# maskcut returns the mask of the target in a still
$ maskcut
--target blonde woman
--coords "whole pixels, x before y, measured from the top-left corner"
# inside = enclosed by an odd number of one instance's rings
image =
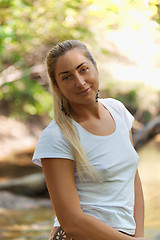
[[[42,166],[50,196],[56,216],[51,239],[99,240],[117,240],[144,239],[144,203],[141,183],[137,168],[139,157],[133,146],[131,129],[134,118],[121,102],[112,98],[102,99],[98,99],[99,85],[98,71],[95,61],[86,46],[81,42],[77,40],[68,40],[58,44],[51,49],[46,58],[47,69],[53,93],[54,109],[54,118],[41,135],[35,150],[33,158],[34,163]]]

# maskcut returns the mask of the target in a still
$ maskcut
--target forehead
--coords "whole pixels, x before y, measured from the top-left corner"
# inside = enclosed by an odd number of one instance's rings
[[[70,50],[62,56],[58,58],[56,65],[56,68],[55,69],[57,73],[60,71],[69,71],[75,68],[83,62],[85,62],[89,64],[90,63],[91,63],[90,59],[87,58],[84,54],[84,52],[78,49],[73,49],[71,50]]]

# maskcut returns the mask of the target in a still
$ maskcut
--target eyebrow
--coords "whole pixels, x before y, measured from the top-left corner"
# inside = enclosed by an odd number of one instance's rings
[[[82,63],[76,67],[76,69],[80,68],[84,63],[87,63],[85,62]],[[69,73],[69,71],[64,71],[66,72],[61,72],[57,75]]]

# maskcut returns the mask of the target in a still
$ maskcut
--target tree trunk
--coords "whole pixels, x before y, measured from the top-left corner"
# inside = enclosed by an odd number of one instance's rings
[[[152,120],[143,127],[138,131],[133,134],[133,140],[135,148],[138,149],[154,137],[158,134],[160,133],[160,116],[158,116]]]

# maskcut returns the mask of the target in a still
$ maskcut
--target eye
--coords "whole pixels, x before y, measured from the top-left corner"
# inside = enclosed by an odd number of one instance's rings
[[[66,80],[70,79],[70,76],[66,76],[61,79]]]
[[[84,72],[88,70],[90,68],[86,67],[83,67],[80,71],[80,72]]]

